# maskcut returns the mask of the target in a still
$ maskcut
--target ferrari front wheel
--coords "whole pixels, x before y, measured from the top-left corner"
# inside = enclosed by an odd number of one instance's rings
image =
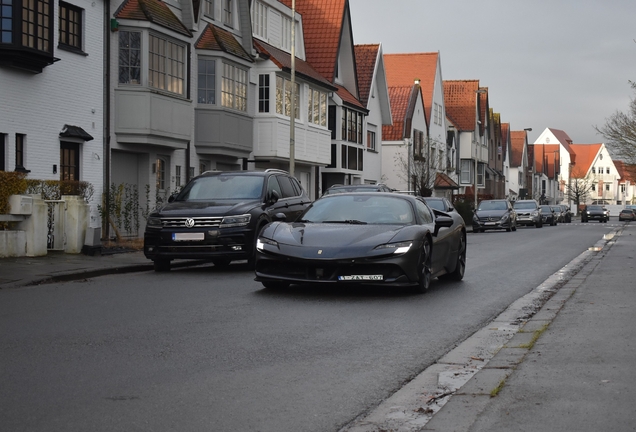
[[[430,241],[428,237],[426,237],[422,245],[420,271],[420,277],[418,283],[417,290],[419,293],[423,293],[427,292],[430,286],[431,280],[431,250],[432,250]]]

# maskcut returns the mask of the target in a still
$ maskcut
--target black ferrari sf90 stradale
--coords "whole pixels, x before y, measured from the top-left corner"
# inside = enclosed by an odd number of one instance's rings
[[[422,198],[391,193],[367,192],[329,195],[316,201],[294,222],[276,221],[269,224],[261,231],[256,246],[255,280],[260,281],[266,288],[285,287],[292,283],[323,283],[342,284],[351,283],[390,286],[414,286],[420,292],[425,292],[429,287],[432,278],[443,276],[453,280],[461,280],[464,275],[466,260],[466,234],[465,225],[443,212],[431,209]]]

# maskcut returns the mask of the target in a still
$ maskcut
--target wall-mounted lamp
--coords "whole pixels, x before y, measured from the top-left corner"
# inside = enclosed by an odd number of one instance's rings
[[[53,174],[57,174],[58,170],[57,172],[57,164],[53,164],[53,166],[52,170]]]
[[[100,160],[100,157],[98,153],[94,152],[93,154],[93,158],[97,160]]]
[[[110,23],[110,28],[112,32],[114,32],[118,31],[119,27],[119,23],[116,18],[111,18]]]

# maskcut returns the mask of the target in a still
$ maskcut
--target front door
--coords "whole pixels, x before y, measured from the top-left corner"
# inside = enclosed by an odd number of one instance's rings
[[[68,142],[61,142],[60,151],[60,180],[65,180],[80,181],[80,153],[79,144]]]

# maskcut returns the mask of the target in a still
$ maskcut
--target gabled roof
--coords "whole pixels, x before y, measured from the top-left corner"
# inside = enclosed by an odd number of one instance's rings
[[[459,189],[459,185],[447,175],[438,171],[434,183],[434,189]]]
[[[240,43],[236,39],[233,34],[219,27],[212,24],[208,24],[195,44],[195,49],[201,49],[217,51],[222,51],[248,61],[253,61],[252,57],[248,54]]]
[[[521,167],[523,159],[523,152],[526,141],[526,131],[511,131],[510,133],[511,145],[510,166],[515,168]]]
[[[384,59],[387,76],[387,81],[389,86],[409,86],[414,84],[415,80],[419,80],[423,95],[427,124],[431,125],[432,102],[439,55],[436,51],[427,53],[384,54]]]
[[[539,145],[531,145],[534,149],[535,165],[537,173],[542,172],[550,178],[555,178],[555,168],[557,175],[559,173],[560,159],[560,144],[541,144]]]
[[[291,55],[288,53],[254,38],[254,46],[261,57],[267,58],[276,64],[280,69],[288,72],[291,71]],[[335,92],[338,89],[329,82],[306,62],[296,57],[295,64],[296,75],[297,74],[310,81],[312,81],[328,88]]]
[[[344,19],[348,0],[296,0],[296,11],[302,15],[306,58],[309,64],[329,81],[333,83]],[[282,3],[291,8],[293,0],[278,0]]]
[[[572,169],[573,177],[586,176],[590,170],[591,166],[595,159],[603,144],[601,143],[597,143],[595,144],[570,144],[569,146],[576,155],[576,161]]]
[[[379,44],[368,44],[364,45],[354,45],[357,69],[358,87],[360,101],[365,107],[368,106],[368,100],[373,78],[380,46]]]
[[[419,85],[412,85],[410,86],[403,86],[389,87],[389,94],[391,106],[393,123],[392,125],[384,125],[382,131],[382,139],[388,141],[399,141],[410,135],[410,131],[406,130],[410,119],[409,117],[413,112],[413,107],[417,98],[418,93],[420,89]]]
[[[445,107],[447,114],[453,121],[459,131],[474,131],[476,123],[476,100],[477,102],[476,92],[479,88],[479,80],[443,80]]]
[[[619,174],[620,178],[620,183],[626,183],[628,180],[632,185],[636,184],[636,165],[627,163],[621,160],[613,160],[615,166]]]
[[[148,21],[181,34],[191,37],[193,35],[165,3],[159,0],[125,0],[114,14],[115,18]]]
[[[507,156],[508,151],[509,143],[508,141],[510,124],[508,123],[501,123],[501,132],[502,136],[501,138],[502,152],[502,156],[503,160],[505,160]]]
[[[337,89],[337,94],[343,101],[347,105],[355,107],[364,111],[368,113],[366,106],[362,105],[363,104],[344,87],[336,84],[335,86]]]

